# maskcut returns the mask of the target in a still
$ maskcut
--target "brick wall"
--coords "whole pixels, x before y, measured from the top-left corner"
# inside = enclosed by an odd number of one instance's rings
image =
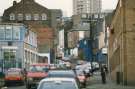
[[[121,83],[131,85],[135,85],[135,70],[134,72],[135,64],[135,23],[135,4],[134,6],[135,0],[125,0],[125,10],[123,6],[124,4],[123,0],[122,0],[122,4],[119,3],[117,6],[113,19],[111,25],[110,31],[109,46],[109,58],[111,73],[113,81],[114,80],[116,80],[116,72],[121,72],[122,76],[119,76],[123,79],[121,79]]]

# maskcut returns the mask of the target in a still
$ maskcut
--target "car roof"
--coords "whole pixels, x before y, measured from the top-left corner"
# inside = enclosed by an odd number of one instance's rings
[[[17,68],[9,68],[8,71],[21,71],[23,69]]]
[[[50,81],[68,81],[75,82],[75,79],[71,78],[46,78],[42,80],[41,81],[41,82]]]
[[[48,74],[52,74],[53,75],[57,74],[64,75],[62,74],[70,75],[74,75],[75,73],[71,70],[50,70]]]
[[[48,66],[50,64],[44,63],[33,63],[35,64],[31,64],[31,66]]]
[[[74,71],[72,70],[51,70],[48,72],[55,72],[53,73],[58,72],[63,72],[63,73],[67,72],[72,73]]]

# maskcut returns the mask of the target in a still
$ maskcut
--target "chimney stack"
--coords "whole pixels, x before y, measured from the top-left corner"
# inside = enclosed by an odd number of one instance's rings
[[[14,6],[18,3],[16,1],[13,1],[13,6]]]

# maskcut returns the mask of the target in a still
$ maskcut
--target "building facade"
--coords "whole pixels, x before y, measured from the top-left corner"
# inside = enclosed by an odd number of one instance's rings
[[[135,71],[133,71],[135,67],[135,48],[134,50],[135,44],[135,25],[134,27],[135,20],[134,16],[135,14],[135,10],[134,12],[135,4],[134,6],[135,0],[119,0],[119,2],[117,6],[116,10],[114,14],[110,29],[109,44],[109,58],[110,68],[111,76],[112,80],[117,81],[115,80],[120,80],[119,83],[126,85],[135,85]],[[117,79],[116,77],[117,75]]]
[[[20,2],[16,2],[16,1],[13,2],[13,6],[10,7],[4,11],[2,19],[3,22],[12,22],[23,23],[29,27],[30,28],[34,30],[37,34],[38,42],[37,41],[38,45],[37,44],[39,53],[49,53],[53,51],[54,44],[54,40],[57,34],[55,30],[56,30],[57,25],[56,21],[57,23],[57,17],[61,17],[62,15],[62,14],[61,10],[55,10],[49,9],[45,7],[42,6],[36,2],[34,1],[36,0],[21,0]],[[52,59],[54,59],[53,57]]]
[[[72,29],[68,31],[68,47],[71,51],[70,50],[70,54],[76,56],[74,57],[79,57],[80,53],[79,55],[80,51],[85,53],[87,52],[82,51],[83,48],[80,49],[82,50],[79,49],[82,41],[84,41],[84,39],[89,39],[90,34],[89,29],[89,23],[81,23],[81,19],[80,21],[77,16],[77,18],[74,17],[73,20],[73,28]],[[84,59],[86,59],[85,56]]]
[[[74,15],[85,14],[96,13],[100,13],[101,11],[101,6],[102,8],[101,3],[102,3],[101,0],[73,0],[73,13]]]
[[[16,23],[1,23],[0,26],[0,67],[4,68],[2,69],[7,69],[13,67],[22,68],[26,67],[30,64],[32,63],[36,63],[38,58],[37,47],[37,37],[36,33],[31,31],[32,30],[28,30],[28,29],[25,25]]]

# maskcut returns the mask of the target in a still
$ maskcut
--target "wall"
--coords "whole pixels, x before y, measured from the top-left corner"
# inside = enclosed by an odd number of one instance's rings
[[[120,2],[117,6],[112,22],[110,30],[109,45],[109,56],[110,66],[112,78],[112,80],[116,80],[116,72],[120,72],[121,74],[121,83],[127,85],[135,85],[135,71],[133,71],[135,67],[135,51],[134,47],[135,41],[134,42],[135,36],[135,29],[134,25],[135,21],[134,15],[135,17],[135,9],[134,11],[135,5],[134,7],[135,0],[125,0],[125,2],[123,0],[121,4]],[[125,4],[125,8],[124,5],[124,3]]]

